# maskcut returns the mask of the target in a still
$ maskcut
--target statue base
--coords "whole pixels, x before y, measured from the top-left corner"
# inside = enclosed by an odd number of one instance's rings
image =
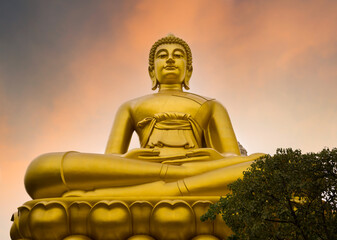
[[[210,204],[219,200],[219,196],[194,196],[192,197],[143,197],[141,201],[136,197],[105,198],[104,200],[96,197],[80,197],[37,199],[24,203],[12,217],[13,224],[11,230],[11,240],[18,240],[129,240],[183,240],[192,239],[196,240],[225,239],[233,233],[225,224],[223,220],[219,217],[214,221],[201,222],[199,217],[207,211]]]

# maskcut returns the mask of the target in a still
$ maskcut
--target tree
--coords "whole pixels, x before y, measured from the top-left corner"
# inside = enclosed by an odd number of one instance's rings
[[[337,156],[337,147],[331,150],[325,148],[319,153],[302,154],[300,150],[284,149],[278,149],[274,156],[266,156],[254,162],[248,170],[244,172],[243,178],[234,182],[229,186],[232,192],[210,207],[207,213],[200,220],[215,219],[217,214],[221,214],[226,223],[236,233],[231,239],[337,239]]]

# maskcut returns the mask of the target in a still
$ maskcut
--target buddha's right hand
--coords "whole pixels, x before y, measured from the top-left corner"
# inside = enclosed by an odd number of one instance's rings
[[[123,155],[122,156],[126,158],[135,159],[144,160],[153,157],[157,157],[160,155],[160,151],[157,149],[139,148],[135,149],[133,149],[129,151]]]
[[[189,158],[201,157],[206,156],[211,160],[215,160],[224,158],[224,156],[220,153],[214,149],[210,148],[201,148],[197,149],[194,149],[186,153],[186,157]]]

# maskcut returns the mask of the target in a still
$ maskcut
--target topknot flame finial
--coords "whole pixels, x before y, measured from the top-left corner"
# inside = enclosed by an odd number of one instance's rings
[[[168,33],[166,37],[169,38],[176,38],[176,36],[172,33]]]

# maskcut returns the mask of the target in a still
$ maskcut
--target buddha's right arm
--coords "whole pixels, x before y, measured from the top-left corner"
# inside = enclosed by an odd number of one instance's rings
[[[130,107],[128,103],[125,103],[118,109],[110,134],[105,152],[105,154],[123,154],[127,152],[130,142],[134,129],[134,124],[132,118],[131,111]]]

